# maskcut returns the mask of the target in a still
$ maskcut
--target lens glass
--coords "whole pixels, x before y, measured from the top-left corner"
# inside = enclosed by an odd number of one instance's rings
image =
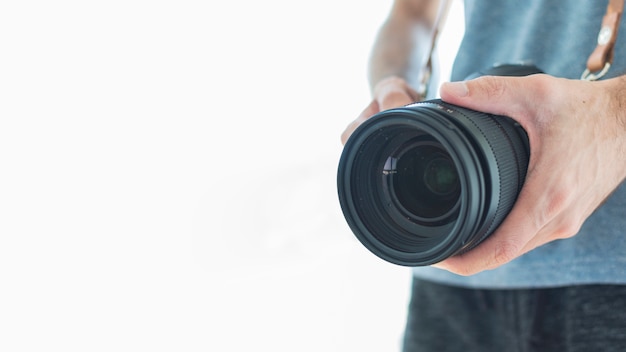
[[[400,205],[411,214],[421,220],[426,222],[441,221],[445,218],[450,218],[456,207],[460,194],[460,184],[458,175],[453,161],[443,147],[434,142],[426,141],[412,142],[400,149],[396,157],[390,157],[393,161],[388,160],[387,165],[395,166],[393,171],[387,173],[392,175],[392,191]]]
[[[447,196],[456,190],[459,182],[457,173],[451,160],[443,156],[435,157],[429,161],[425,168],[424,175],[424,183],[429,190],[435,194],[441,196]]]

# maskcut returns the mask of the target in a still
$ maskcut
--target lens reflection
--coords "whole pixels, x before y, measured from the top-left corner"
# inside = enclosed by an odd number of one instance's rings
[[[457,204],[460,194],[460,183],[454,163],[446,152],[434,142],[417,142],[400,149],[395,163],[395,170],[391,173],[392,179],[392,190],[401,206],[413,215],[419,218],[432,221],[439,220],[443,217],[449,217]]]
[[[449,158],[441,157],[432,160],[425,166],[424,179],[425,186],[435,194],[442,196],[446,196],[457,190],[459,181],[457,173],[452,162]]]

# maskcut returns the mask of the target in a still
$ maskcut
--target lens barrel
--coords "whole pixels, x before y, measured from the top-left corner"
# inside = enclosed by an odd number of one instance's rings
[[[345,145],[338,168],[338,190],[341,207],[348,224],[358,239],[372,252],[384,260],[400,265],[415,266],[430,265],[473,248],[493,232],[511,210],[525,179],[530,153],[528,139],[524,130],[513,119],[479,112],[448,104],[439,100],[431,100],[381,112],[364,122],[353,134]]]

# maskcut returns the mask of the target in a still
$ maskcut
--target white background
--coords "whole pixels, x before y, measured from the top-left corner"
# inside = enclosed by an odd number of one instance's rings
[[[365,250],[354,238],[343,219],[336,196],[335,175],[341,148],[339,136],[344,127],[370,102],[366,78],[367,57],[375,34],[392,1],[208,1],[17,1],[0,4],[0,351],[395,351],[400,345],[410,285],[410,269],[387,264]],[[449,67],[462,24],[458,2],[449,19],[450,34],[444,32],[441,59]]]

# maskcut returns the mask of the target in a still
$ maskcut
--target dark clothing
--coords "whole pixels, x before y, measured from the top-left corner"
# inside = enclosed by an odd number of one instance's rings
[[[586,285],[557,288],[504,290],[474,289],[450,286],[414,279],[403,352],[427,351],[484,352],[495,351],[518,352],[538,351],[581,352],[626,351],[626,285]]]

